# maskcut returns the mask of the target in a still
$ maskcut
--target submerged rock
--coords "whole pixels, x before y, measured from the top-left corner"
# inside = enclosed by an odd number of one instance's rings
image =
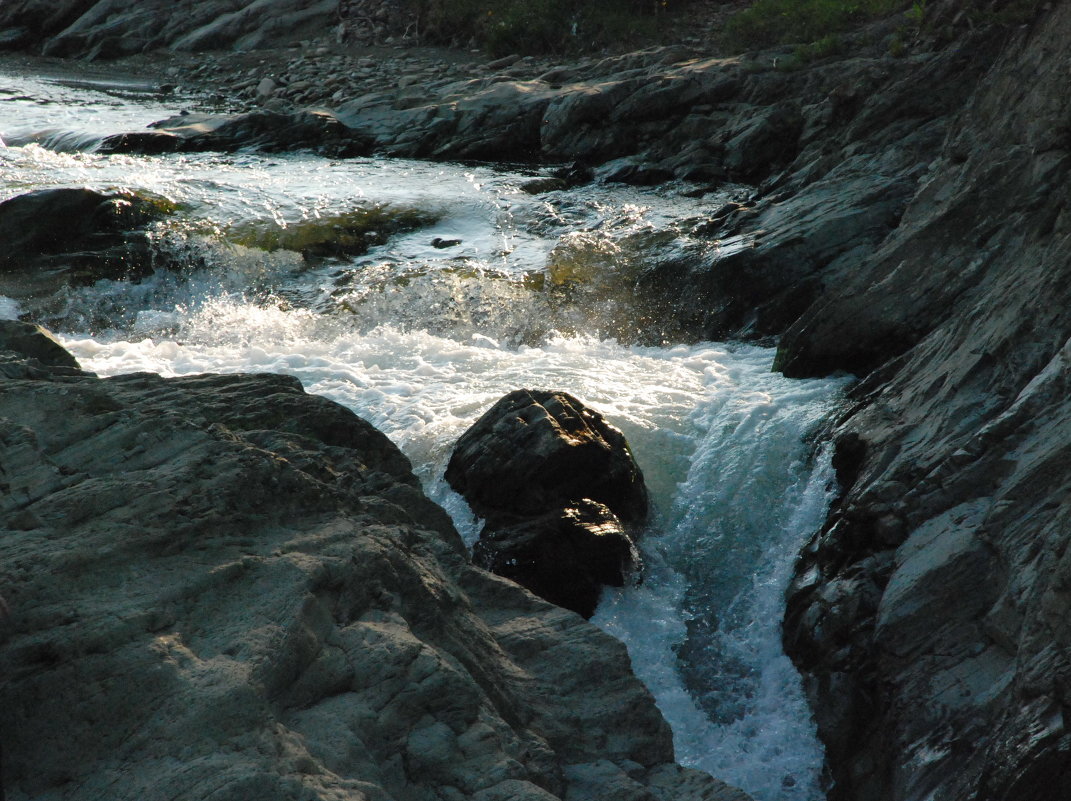
[[[5,244],[0,259],[0,295],[22,301],[31,301],[51,297],[66,287],[88,284],[103,279],[139,279],[153,272],[155,255],[150,225],[171,211],[171,205],[166,201],[123,191],[104,192],[86,188],[51,188],[16,196],[0,203],[0,240]]]
[[[501,399],[458,440],[448,466],[445,478],[486,522],[474,550],[475,561],[495,573],[513,579],[541,597],[589,617],[593,614],[603,585],[621,586],[640,566],[632,538],[646,520],[648,500],[643,477],[621,432],[568,393],[518,389]]]
[[[431,225],[440,218],[436,213],[413,206],[397,206],[385,203],[366,203],[349,210],[281,224],[277,218],[244,221],[228,227],[226,235],[229,240],[245,246],[267,251],[288,250],[301,253],[306,260],[345,257],[363,254],[372,246],[384,244],[394,235]],[[455,240],[442,247],[449,247],[460,242]]]
[[[253,798],[356,799],[521,799],[595,801],[608,797],[591,777],[612,774],[639,799],[747,801],[747,796],[704,774],[674,765],[670,731],[645,688],[631,674],[624,646],[594,627],[471,564],[447,515],[423,495],[404,455],[373,427],[332,401],[305,394],[295,379],[267,374],[166,378],[144,373],[101,379],[40,356],[41,332],[0,320],[0,350],[35,369],[0,381],[0,584],[12,618],[0,631],[0,732],[8,797],[140,801],[166,785],[169,796],[237,801]]]

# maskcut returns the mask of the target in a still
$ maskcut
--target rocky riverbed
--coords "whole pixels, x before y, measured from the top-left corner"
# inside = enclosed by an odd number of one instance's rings
[[[514,158],[536,163],[586,161],[598,179],[649,183],[678,180],[695,193],[741,181],[739,199],[696,224],[714,248],[653,258],[635,280],[651,319],[672,319],[678,336],[747,338],[778,342],[777,368],[794,377],[846,370],[860,377],[852,409],[829,427],[844,497],[799,561],[785,625],[786,644],[804,673],[828,756],[834,801],[1051,799],[1071,767],[1071,738],[1064,721],[1068,700],[1067,496],[1068,268],[1068,174],[1071,169],[1066,43],[1071,35],[1071,8],[1067,4],[929,3],[929,23],[905,54],[889,53],[886,28],[876,27],[843,57],[799,65],[790,49],[728,56],[686,44],[566,64],[518,59],[489,64],[470,53],[376,51],[339,56],[329,43],[237,57],[175,55],[155,66],[155,85],[184,104],[186,87],[210,88],[217,98],[190,111],[295,113],[290,105],[323,105],[361,151],[439,158]],[[649,786],[662,753],[633,769],[616,750],[610,759],[627,778]],[[532,764],[514,756],[530,777],[542,776]]]

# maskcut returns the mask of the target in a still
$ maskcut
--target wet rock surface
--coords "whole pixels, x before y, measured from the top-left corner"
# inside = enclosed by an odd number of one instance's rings
[[[516,390],[497,402],[458,440],[447,468],[446,479],[486,521],[474,550],[474,561],[497,574],[512,579],[543,598],[589,617],[593,614],[603,585],[622,586],[631,574],[639,569],[639,559],[632,539],[646,519],[648,499],[644,480],[621,433],[577,399],[562,392]]]
[[[457,441],[445,475],[452,487],[465,496],[476,515],[490,519],[506,519],[536,515],[559,508],[563,503],[586,497],[607,507],[628,526],[641,525],[647,516],[647,494],[642,475],[634,461],[623,434],[598,413],[567,393],[536,390],[515,390],[496,403]]]
[[[153,125],[154,131],[116,134],[104,138],[98,148],[99,152],[152,154],[171,152],[183,152],[256,150],[264,152],[274,152],[307,149],[329,157],[342,158],[367,155],[371,149],[369,141],[341,123],[330,112],[301,110],[285,112],[260,110],[237,115],[183,115],[159,121]]]
[[[72,283],[89,282],[103,278],[130,278],[151,272],[151,249],[145,227],[166,214],[166,205],[125,191],[101,192],[86,188],[57,188],[40,190],[16,196],[0,203],[0,236],[5,246],[0,258],[0,283],[18,282],[20,276],[31,284],[42,274],[62,272],[64,279]]]
[[[498,575],[511,579],[544,599],[589,618],[594,614],[604,585],[621,586],[640,570],[639,556],[631,538],[618,518],[606,506],[581,498],[571,505],[508,525],[486,525],[473,550],[473,562]]]
[[[746,801],[746,796],[707,776],[672,764],[671,736],[646,689],[630,674],[624,646],[576,617],[470,564],[446,513],[423,495],[406,459],[380,432],[335,403],[304,393],[295,379],[264,375],[199,376],[171,379],[141,373],[102,380],[77,368],[45,333],[26,324],[1,321],[0,370],[0,583],[11,617],[0,631],[0,724],[7,798],[144,799],[164,785],[174,798],[443,799],[601,799],[607,797],[595,776],[612,775],[616,786],[652,799]]]

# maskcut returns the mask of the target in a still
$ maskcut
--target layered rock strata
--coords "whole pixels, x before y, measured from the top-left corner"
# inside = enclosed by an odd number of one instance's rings
[[[222,49],[227,48],[246,49],[288,42],[337,24],[338,0],[216,0],[194,3],[165,0],[143,0],[133,3],[110,0],[13,0],[0,11],[0,45],[11,47],[40,47],[46,55],[65,57],[112,58],[167,46],[182,50]]]
[[[540,601],[516,585],[472,566],[447,515],[423,495],[404,455],[370,425],[329,400],[305,394],[294,379],[267,375],[198,376],[172,379],[141,373],[102,380],[80,370],[71,355],[39,328],[5,321],[0,328],[0,585],[11,611],[0,633],[0,728],[8,799],[331,799],[417,801],[599,799],[746,801],[745,795],[705,775],[674,765],[670,733],[644,687],[631,675],[624,647],[571,613]]]
[[[604,585],[621,586],[639,569],[639,557],[632,539],[647,518],[648,500],[644,479],[621,432],[573,396],[563,392],[515,390],[496,403],[469,428],[457,442],[446,470],[446,479],[485,521],[473,553],[475,563],[513,580],[547,600],[591,618]]]
[[[829,798],[839,801],[1050,799],[1063,797],[1071,769],[1069,583],[1067,533],[1071,520],[1071,405],[1068,401],[1071,376],[1071,224],[1071,140],[1068,136],[1071,6],[1056,3],[1045,17],[1017,32],[952,122],[894,232],[803,312],[782,341],[781,367],[790,374],[809,375],[840,368],[869,375],[855,391],[855,406],[836,427],[838,473],[846,492],[826,526],[807,547],[793,581],[785,633],[790,651],[803,669],[837,783]]]

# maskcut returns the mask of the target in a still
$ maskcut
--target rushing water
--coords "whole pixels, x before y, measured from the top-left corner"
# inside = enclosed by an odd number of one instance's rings
[[[796,675],[780,648],[779,626],[785,588],[797,548],[820,523],[829,501],[830,469],[809,438],[837,399],[842,380],[791,381],[770,372],[771,350],[725,343],[671,344],[645,334],[630,295],[628,278],[657,250],[704,247],[689,237],[689,223],[723,201],[599,185],[533,197],[519,189],[528,176],[507,169],[370,159],[331,161],[308,155],[102,156],[85,150],[97,136],[138,127],[179,110],[135,98],[37,80],[8,78],[0,98],[0,184],[4,198],[46,186],[128,187],[176,202],[180,212],[157,231],[158,247],[184,268],[160,272],[139,283],[107,281],[67,292],[39,308],[86,368],[105,375],[146,369],[170,376],[202,372],[275,371],[297,376],[308,390],[335,399],[378,425],[408,454],[428,491],[449,510],[471,543],[478,524],[441,479],[451,444],[480,413],[510,389],[525,387],[567,390],[597,408],[626,433],[651,489],[655,520],[641,543],[648,568],[642,585],[607,592],[594,621],[627,643],[637,674],[647,683],[674,729],[678,759],[739,785],[761,800],[819,801],[822,756]],[[307,243],[353,222],[376,231],[367,254],[316,253]],[[0,316],[13,317],[29,300],[0,297]]]

